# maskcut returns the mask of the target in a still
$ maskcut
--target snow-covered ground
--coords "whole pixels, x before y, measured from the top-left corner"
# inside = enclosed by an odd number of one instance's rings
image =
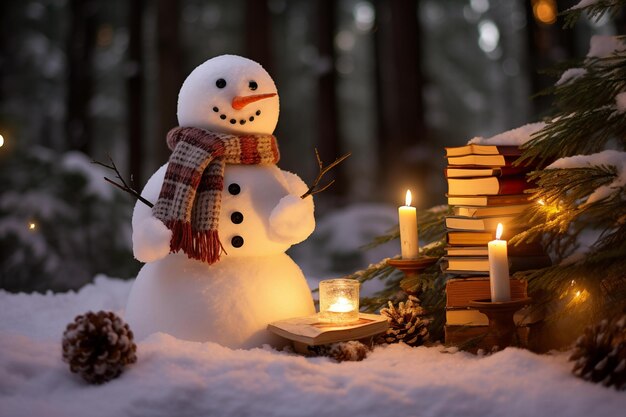
[[[626,407],[626,393],[587,383],[572,376],[566,354],[540,355],[512,348],[484,358],[464,353],[447,353],[442,347],[412,348],[402,345],[379,347],[363,362],[336,363],[326,358],[307,358],[266,348],[247,350],[232,350],[213,343],[195,343],[178,340],[165,334],[156,334],[138,344],[138,362],[117,379],[101,386],[88,386],[61,361],[61,335],[66,325],[78,314],[91,310],[107,309],[122,314],[131,283],[98,276],[95,282],[77,293],[49,294],[10,294],[0,291],[0,416],[14,417],[55,416],[253,416],[258,417],[281,416],[496,416],[622,416]]]

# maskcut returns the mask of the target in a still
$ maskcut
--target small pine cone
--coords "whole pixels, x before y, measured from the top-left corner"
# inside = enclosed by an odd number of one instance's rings
[[[338,362],[349,361],[360,361],[366,358],[369,351],[369,347],[358,341],[349,341],[345,342],[339,342],[325,345],[309,346],[308,348],[311,353],[316,356],[327,356],[332,358]]]
[[[133,340],[133,333],[125,322],[112,312],[101,311],[97,313],[90,312],[77,316],[74,321],[68,325],[63,335],[62,347],[63,351],[63,360],[68,363],[72,372],[80,374],[88,383],[100,384],[115,378],[121,374],[126,365],[136,362],[136,346]]]
[[[577,376],[596,383],[601,383],[605,386],[613,386],[619,390],[626,390],[626,314],[611,320],[603,320],[598,324],[586,328],[583,335],[579,337],[575,344],[574,351],[570,359],[575,362],[572,372]]]
[[[389,327],[386,333],[377,340],[382,343],[395,343],[402,342],[413,347],[422,345],[429,340],[428,324],[431,322],[424,317],[425,313],[424,309],[419,304],[419,299],[414,296],[409,295],[407,302],[400,302],[396,308],[390,300],[388,303],[388,307],[381,309],[380,313],[388,318],[389,323]]]

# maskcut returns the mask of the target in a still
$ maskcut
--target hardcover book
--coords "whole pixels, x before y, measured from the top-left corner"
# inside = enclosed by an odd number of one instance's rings
[[[464,308],[469,306],[469,302],[473,300],[490,298],[490,284],[488,275],[483,277],[461,278],[449,279],[446,284],[446,307],[459,308]],[[511,297],[514,299],[519,299],[527,297],[527,282],[519,279],[511,279]]]
[[[463,166],[478,166],[495,167],[512,166],[513,162],[520,156],[492,155],[464,155],[462,156],[448,157],[448,165]]]
[[[445,176],[448,178],[464,178],[487,177],[503,177],[523,174],[529,171],[530,167],[516,166],[508,166],[492,168],[493,167],[457,167],[453,166],[445,169]]]
[[[448,195],[508,195],[523,194],[524,191],[532,186],[530,185],[523,176],[515,176],[511,177],[499,177],[469,178],[447,178],[448,188]]]
[[[461,275],[468,274],[472,275],[480,273],[482,274],[489,273],[489,264],[487,256],[480,257],[454,256],[448,256],[443,259],[441,265],[442,271],[451,274]],[[549,257],[545,255],[531,256],[508,256],[509,270],[510,274],[521,271],[544,268],[551,265]]]
[[[517,205],[493,206],[489,207],[471,206],[457,206],[453,207],[453,212],[455,216],[474,217],[508,216],[519,214],[531,205],[529,204],[519,204]]]
[[[517,216],[506,216],[484,217],[447,216],[445,219],[445,224],[448,229],[452,229],[472,231],[490,231],[492,232],[496,230],[498,223],[502,223],[505,228],[510,227],[516,223]]]
[[[529,195],[525,194],[518,194],[514,195],[493,195],[485,196],[451,195],[447,195],[449,205],[469,206],[480,207],[494,206],[513,205],[527,204],[529,201]]]
[[[446,157],[467,155],[471,154],[476,155],[514,155],[519,156],[522,152],[518,146],[506,145],[486,145],[473,143],[468,145],[453,147],[445,147]]]
[[[268,330],[280,336],[289,340],[311,346],[320,345],[344,341],[356,340],[370,337],[385,332],[388,327],[388,322],[385,316],[373,314],[359,313],[359,321],[355,323],[340,325],[333,323],[326,323],[320,322],[318,315],[289,319],[271,323],[268,326]]]
[[[474,257],[481,256],[485,257],[488,256],[488,250],[487,246],[447,246],[443,249],[446,251],[447,256],[463,256]]]

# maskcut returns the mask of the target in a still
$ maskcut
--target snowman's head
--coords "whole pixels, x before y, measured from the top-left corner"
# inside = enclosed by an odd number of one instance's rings
[[[184,82],[179,93],[177,114],[180,127],[196,127],[219,132],[239,134],[271,134],[276,127],[279,113],[279,100],[275,83],[261,65],[249,59],[233,55],[223,55],[208,60],[194,69]]]

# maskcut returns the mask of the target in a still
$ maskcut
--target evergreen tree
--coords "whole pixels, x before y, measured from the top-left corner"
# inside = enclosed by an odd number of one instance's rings
[[[537,162],[542,169],[532,172],[529,178],[537,184],[532,191],[532,199],[535,203],[525,215],[526,230],[511,240],[511,244],[540,239],[554,259],[553,267],[519,274],[528,279],[531,292],[545,294],[547,299],[561,299],[557,311],[578,318],[581,325],[600,316],[613,316],[626,306],[626,151],[626,37],[595,36],[591,39],[589,52],[585,58],[562,69],[560,78],[548,92],[554,97],[554,113],[546,122],[546,126],[525,144],[523,157],[518,162]],[[606,14],[616,14],[626,2],[622,0],[604,1],[593,2],[585,1],[565,12],[567,25],[573,25],[584,11],[593,19],[599,19]]]

